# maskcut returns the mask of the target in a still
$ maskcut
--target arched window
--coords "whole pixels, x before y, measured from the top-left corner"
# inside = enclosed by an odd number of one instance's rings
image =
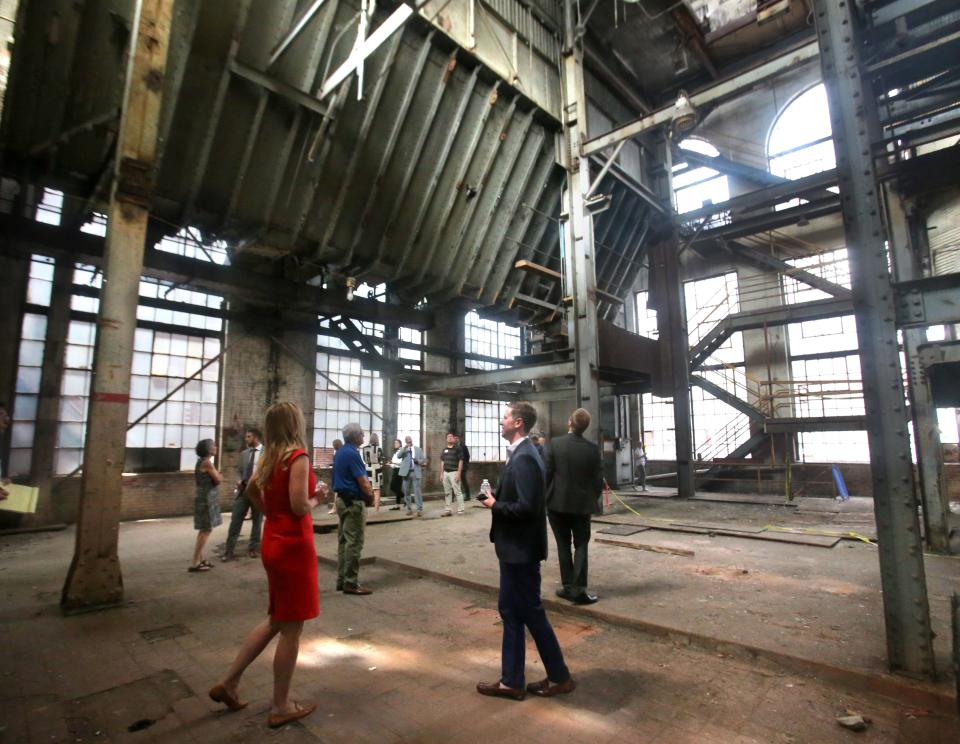
[[[809,89],[790,102],[779,115],[770,131],[767,144],[767,152],[770,173],[784,178],[796,179],[833,168],[836,164],[826,91],[822,83]]]
[[[672,183],[675,194],[677,213],[682,213],[698,209],[707,204],[719,203],[729,199],[729,189],[727,176],[714,169],[695,165],[680,160],[672,166]],[[712,144],[702,139],[688,138],[679,144],[680,149],[716,158],[720,153]]]

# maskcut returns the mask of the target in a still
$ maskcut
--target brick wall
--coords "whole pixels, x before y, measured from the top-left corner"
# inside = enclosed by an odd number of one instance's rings
[[[195,493],[194,473],[190,472],[175,473],[124,475],[120,520],[125,521],[144,519],[192,515]],[[80,490],[80,478],[56,478],[53,482],[61,485],[56,490],[52,499],[51,518],[57,522],[73,523],[77,520]],[[219,490],[221,508],[226,519],[233,500],[233,481],[228,477]]]
[[[261,316],[258,323],[252,324],[234,320],[228,324],[225,338],[226,352],[223,363],[220,468],[232,478],[238,467],[240,454],[244,448],[243,439],[246,428],[253,426],[262,429],[265,411],[273,402],[292,401],[303,409],[306,425],[306,444],[309,452],[312,447],[312,433],[315,402],[315,359],[316,333],[286,329],[284,319]],[[309,324],[309,318],[297,317],[290,323]],[[274,343],[271,337],[277,337],[282,345]]]

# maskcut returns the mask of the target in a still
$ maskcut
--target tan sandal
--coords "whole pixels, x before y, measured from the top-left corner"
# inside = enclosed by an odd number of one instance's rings
[[[232,711],[237,711],[247,707],[248,702],[242,702],[229,693],[226,689],[223,684],[218,684],[209,690],[209,696],[213,701],[224,704]]]
[[[316,703],[305,706],[301,706],[298,702],[293,702],[296,710],[290,713],[284,714],[270,714],[268,720],[268,724],[270,728],[278,728],[306,717],[315,711],[317,707]]]

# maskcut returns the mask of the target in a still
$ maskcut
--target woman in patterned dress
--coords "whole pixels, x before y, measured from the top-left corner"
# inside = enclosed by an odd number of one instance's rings
[[[209,697],[233,710],[239,710],[248,704],[239,700],[238,689],[241,676],[275,636],[280,636],[274,656],[274,691],[268,722],[271,728],[308,716],[316,708],[316,704],[300,704],[290,699],[289,690],[296,663],[303,623],[319,615],[318,568],[311,510],[325,494],[324,484],[318,493],[315,478],[306,449],[303,412],[294,403],[276,403],[267,410],[264,428],[266,445],[254,475],[247,487],[246,494],[254,505],[265,514],[265,522],[261,550],[261,559],[267,574],[269,593],[268,617],[253,629],[246,639],[223,681],[210,690]]]
[[[212,462],[217,453],[217,446],[212,439],[203,439],[195,446],[198,459],[195,470],[196,493],[194,507],[194,528],[198,530],[192,562],[187,571],[198,572],[208,571],[213,567],[212,563],[204,558],[203,550],[213,528],[220,525],[222,521],[220,512],[218,486],[223,478]]]

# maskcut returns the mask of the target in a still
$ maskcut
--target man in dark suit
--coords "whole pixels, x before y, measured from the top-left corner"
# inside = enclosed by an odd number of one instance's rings
[[[481,694],[522,700],[527,692],[545,697],[572,692],[576,685],[565,664],[557,638],[543,608],[540,595],[540,562],[547,557],[545,490],[545,474],[543,462],[527,435],[536,421],[536,411],[528,402],[517,402],[507,405],[501,423],[501,435],[508,441],[506,466],[495,496],[489,494],[482,504],[493,511],[490,536],[500,563],[500,586],[498,606],[503,626],[501,679],[496,682],[476,684]],[[547,679],[524,686],[525,628],[529,628],[547,673]]]
[[[556,591],[556,595],[579,604],[591,604],[597,601],[597,596],[587,592],[588,546],[591,534],[591,514],[600,513],[600,500],[603,482],[601,452],[596,444],[585,439],[582,434],[589,426],[591,419],[588,411],[578,407],[568,419],[568,434],[552,439],[546,458],[547,504],[548,518],[556,540],[563,586]],[[571,556],[571,539],[575,550]]]

